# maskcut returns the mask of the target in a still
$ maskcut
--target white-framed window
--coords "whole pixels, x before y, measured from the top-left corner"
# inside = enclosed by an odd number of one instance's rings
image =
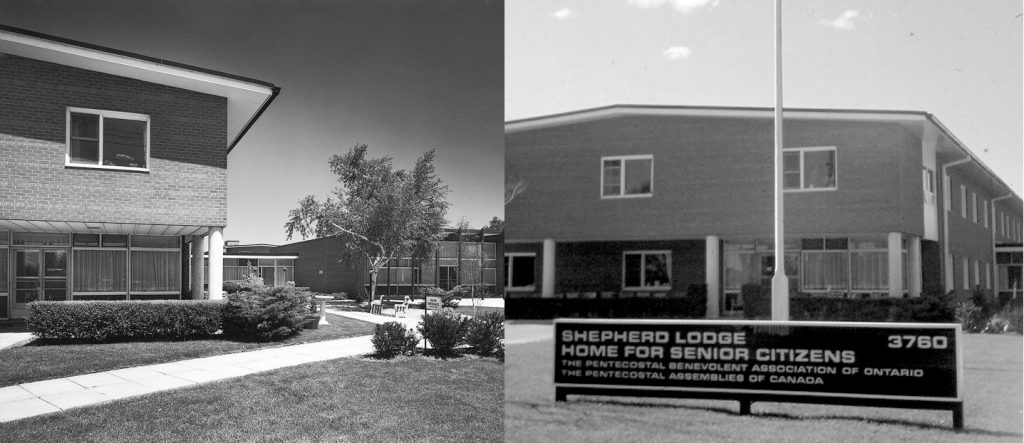
[[[934,205],[936,200],[935,191],[936,193],[935,178],[934,171],[929,168],[925,167],[923,169],[923,186],[925,203]]]
[[[607,156],[601,157],[601,198],[644,197],[653,196],[653,155],[628,155],[626,156]]]
[[[981,214],[984,228],[989,228],[988,201],[983,199],[981,202],[982,204],[982,214]]]
[[[977,194],[973,191],[971,194],[971,210],[972,220],[974,223],[978,223],[978,205]]]
[[[849,243],[848,238],[806,238],[801,240],[802,261],[801,288],[807,291],[826,292],[836,290],[846,290],[850,284]],[[863,279],[859,279],[857,286],[861,288],[878,286],[878,290],[884,288],[879,281],[887,281],[887,275],[865,275]],[[869,257],[869,261],[875,261],[882,256]]]
[[[973,284],[975,288],[980,287],[980,265],[978,260],[975,260],[973,264]]]
[[[960,185],[960,191],[961,215],[963,218],[967,218],[967,191],[965,185]]]
[[[783,150],[784,190],[791,191],[810,191],[833,190],[837,189],[836,147],[817,147],[787,148]]]
[[[645,251],[623,251],[623,290],[665,290],[671,288],[671,251],[665,250],[649,250]]]
[[[536,287],[535,282],[535,273],[536,253],[528,252],[510,252],[504,254],[505,266],[505,289],[508,291],[535,291]]]
[[[962,260],[962,264],[963,290],[970,290],[969,267],[969,260],[966,256]]]
[[[66,113],[66,166],[148,171],[150,148],[150,119],[148,115],[141,114],[68,107]]]

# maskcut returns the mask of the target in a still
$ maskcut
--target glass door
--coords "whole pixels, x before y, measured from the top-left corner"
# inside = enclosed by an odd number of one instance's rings
[[[15,262],[14,283],[14,300],[12,312],[13,317],[26,317],[28,313],[27,304],[39,300],[63,301],[67,299],[67,258],[69,253],[65,250],[43,249],[16,249],[14,255]]]

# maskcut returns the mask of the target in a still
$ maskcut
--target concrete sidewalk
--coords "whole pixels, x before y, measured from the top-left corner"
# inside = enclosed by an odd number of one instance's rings
[[[75,376],[35,382],[0,388],[0,423],[47,413],[62,411],[71,408],[98,404],[124,398],[243,376],[249,374],[303,364],[371,353],[373,349],[371,335],[214,356]]]

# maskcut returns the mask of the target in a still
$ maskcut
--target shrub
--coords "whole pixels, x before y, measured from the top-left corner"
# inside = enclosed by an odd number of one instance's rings
[[[245,291],[252,291],[258,287],[263,285],[257,285],[250,281],[246,280],[232,280],[230,281],[224,281],[222,287],[225,294],[232,294]]]
[[[989,333],[1008,333],[1021,334],[1024,329],[1024,315],[1022,315],[1022,307],[1013,303],[1007,303],[1002,309],[991,316],[987,321],[982,332]]]
[[[442,310],[424,315],[418,327],[418,332],[429,342],[433,349],[433,353],[442,357],[454,356],[456,347],[462,344],[466,330],[467,320],[450,308],[443,308]]]
[[[472,318],[468,320],[467,329],[465,336],[465,341],[470,347],[471,351],[475,354],[482,356],[496,355],[500,347],[503,354],[504,322],[504,315],[498,312],[490,312],[483,315]]]
[[[741,295],[743,303],[743,307],[744,317],[748,319],[766,319],[771,317],[771,288],[756,284],[745,284],[741,286]]]
[[[374,334],[371,340],[375,350],[376,355],[383,358],[391,358],[397,355],[411,355],[417,345],[419,340],[415,332],[410,329],[406,329],[403,324],[396,322],[387,322],[375,326]]]
[[[228,295],[224,321],[224,332],[229,335],[266,341],[283,339],[301,330],[306,316],[309,312],[309,306],[311,295],[307,290],[290,286],[276,287],[261,286],[250,291],[243,291]]]
[[[226,304],[222,301],[192,300],[168,300],[164,301],[66,301],[56,302],[46,301],[34,302],[29,305],[29,316],[25,322],[37,337],[48,339],[102,341],[136,339],[181,339],[211,335],[221,329],[222,315]]]

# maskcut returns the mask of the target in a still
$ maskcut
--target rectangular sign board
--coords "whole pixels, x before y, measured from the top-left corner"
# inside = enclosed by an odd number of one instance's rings
[[[426,309],[431,310],[440,310],[442,306],[442,302],[441,297],[433,296],[426,296]]]
[[[733,394],[738,398],[748,394],[763,400],[767,394],[786,402],[786,396],[859,399],[877,399],[936,404],[962,404],[962,366],[959,324],[672,320],[607,320],[555,319],[555,386],[583,394],[588,389],[627,389],[639,396],[646,391],[677,391],[680,397],[687,397],[686,392]]]

